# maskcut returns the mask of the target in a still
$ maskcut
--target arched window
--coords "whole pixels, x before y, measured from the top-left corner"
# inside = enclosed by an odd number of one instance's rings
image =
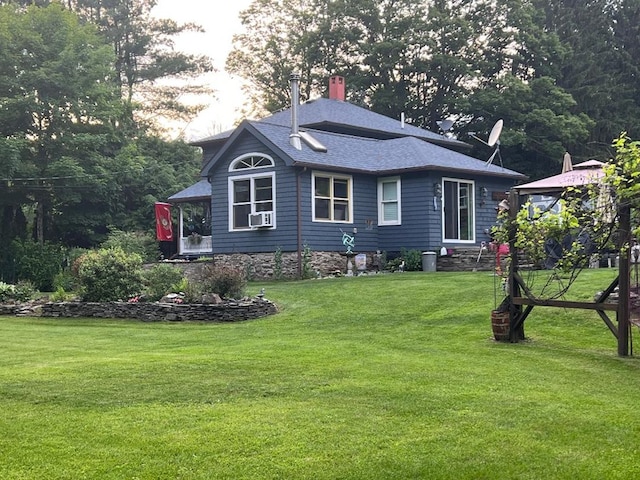
[[[266,155],[259,153],[249,153],[241,156],[231,162],[229,169],[230,172],[235,171],[241,171],[245,170],[272,167],[275,165],[273,159]]]
[[[229,168],[230,175],[229,180],[229,230],[234,231],[261,228],[275,228],[275,172],[262,170],[271,167],[275,167],[275,161],[270,157],[260,153],[251,153],[240,156],[231,162]]]

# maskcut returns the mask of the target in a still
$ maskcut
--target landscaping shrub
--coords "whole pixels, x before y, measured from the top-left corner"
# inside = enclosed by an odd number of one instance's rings
[[[143,280],[145,295],[151,301],[158,301],[165,295],[172,292],[175,286],[179,284],[183,279],[183,275],[181,270],[169,264],[157,264],[143,273]]]
[[[3,303],[8,301],[13,298],[14,293],[15,291],[15,287],[13,284],[9,284],[4,282],[0,282],[0,303]]]
[[[180,280],[171,286],[171,291],[177,293],[181,293],[179,292],[185,293],[189,287],[189,282],[187,278],[183,276]]]
[[[199,284],[202,290],[198,293],[215,293],[224,298],[240,298],[244,295],[244,291],[247,282],[243,270],[227,266],[208,265],[203,268],[202,280]],[[190,297],[194,292],[190,292]]]
[[[303,245],[302,264],[302,278],[305,279],[315,278],[316,276],[311,263],[312,257],[312,251],[310,246],[306,244]]]
[[[56,291],[61,288],[66,291],[73,291],[76,287],[76,279],[69,268],[60,272],[54,277],[53,282],[53,291]]]
[[[14,240],[11,245],[12,254],[15,260],[15,277],[19,280],[32,282],[39,291],[51,291],[53,288],[54,277],[61,271],[64,259],[64,252],[61,245],[47,242],[41,245],[37,242],[29,240]]]
[[[63,302],[71,300],[73,298],[73,294],[66,291],[65,290],[64,288],[60,286],[61,287],[57,287],[55,291],[49,296],[49,300],[53,302]]]
[[[277,248],[274,254],[274,278],[277,280],[283,280],[283,253],[281,247],[277,247]]]
[[[15,300],[22,302],[26,302],[32,299],[38,290],[32,282],[25,280],[21,280],[16,283],[15,287],[14,296]]]
[[[24,302],[28,301],[32,299],[37,290],[31,282],[25,281],[19,281],[16,285],[0,282],[0,303],[13,301]]]
[[[112,228],[108,236],[106,241],[102,243],[101,248],[121,248],[125,253],[132,254],[138,254],[146,262],[156,261],[159,257],[160,251],[158,247],[158,242],[151,235],[141,232],[127,232]]]
[[[137,254],[127,254],[120,248],[112,248],[110,249],[101,249],[89,252],[80,257],[73,266],[78,276],[80,295],[84,301],[123,301],[139,292],[142,284],[142,258]]]
[[[392,271],[390,272],[395,272],[399,270],[401,265],[403,261],[402,257],[397,257],[395,258],[390,260],[385,263],[384,266],[385,270]]]
[[[420,271],[422,268],[422,255],[420,251],[414,249],[408,250],[403,248],[401,251],[401,255],[405,262],[405,271]]]

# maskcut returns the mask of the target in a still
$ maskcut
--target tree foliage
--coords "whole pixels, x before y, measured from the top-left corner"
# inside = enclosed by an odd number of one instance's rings
[[[40,2],[44,5],[21,6],[14,2],[1,2],[0,11],[0,176],[0,248],[7,253],[12,239],[54,242],[70,247],[92,247],[101,243],[113,228],[133,232],[153,232],[153,203],[195,181],[199,167],[197,150],[180,141],[167,141],[130,124],[129,118],[131,106],[122,95],[121,78],[113,46],[95,25],[56,2]],[[2,254],[0,269],[1,275],[14,275],[11,259]]]
[[[115,80],[121,92],[125,110],[120,127],[133,128],[139,126],[161,132],[163,123],[168,120],[192,118],[204,106],[193,101],[199,95],[212,93],[211,89],[197,80],[202,73],[212,71],[213,67],[209,57],[185,53],[175,49],[174,38],[183,32],[201,32],[203,28],[193,23],[180,24],[171,19],[153,17],[152,12],[158,0],[67,0],[63,1],[49,0],[25,0],[4,2],[0,0],[0,5],[4,3],[44,7],[54,4],[74,12],[83,22],[94,25],[113,50],[114,59],[112,66],[115,72]]]
[[[0,136],[3,140],[3,150],[8,151],[7,169],[2,171],[5,186],[0,194],[0,202],[6,206],[5,217],[13,217],[14,223],[9,228],[16,228],[16,222],[23,220],[16,210],[30,204],[35,208],[36,236],[41,243],[45,240],[45,231],[52,232],[56,216],[67,207],[81,203],[80,188],[89,188],[96,194],[108,187],[100,170],[100,161],[123,142],[115,128],[121,112],[119,93],[111,80],[113,75],[111,51],[90,25],[81,25],[73,14],[54,4],[46,8],[28,7],[24,12],[12,7],[0,7],[0,27],[4,52],[0,59],[0,97],[3,107],[0,111]]]
[[[609,157],[611,141],[624,129],[635,137],[639,126],[638,55],[637,37],[640,8],[639,0],[596,0],[582,3],[574,0],[304,0],[256,0],[241,15],[244,31],[235,36],[234,48],[227,62],[227,68],[248,81],[248,96],[255,111],[274,111],[289,105],[287,78],[294,69],[303,76],[302,99],[323,95],[328,76],[336,74],[347,76],[349,100],[391,117],[399,117],[403,112],[411,123],[437,131],[437,121],[447,117],[456,119],[456,134],[476,147],[473,153],[478,157],[488,156],[486,149],[467,134],[471,132],[487,134],[495,121],[502,117],[506,126],[501,139],[505,164],[537,178],[559,168],[564,151],[569,150],[577,161],[600,156]]]
[[[191,118],[201,109],[203,105],[184,103],[180,98],[212,92],[204,85],[195,80],[198,76],[213,69],[210,59],[206,56],[189,54],[174,49],[174,37],[185,32],[199,32],[203,29],[194,23],[180,24],[171,19],[159,19],[152,16],[151,11],[158,0],[69,0],[65,3],[83,19],[96,25],[113,47],[118,81],[131,121],[137,120],[155,128],[159,126],[158,119]]]

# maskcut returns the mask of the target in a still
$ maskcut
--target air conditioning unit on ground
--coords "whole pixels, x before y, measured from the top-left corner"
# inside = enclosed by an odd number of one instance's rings
[[[249,214],[249,226],[252,228],[273,227],[273,212],[269,211],[264,211],[262,212],[258,212],[254,214]]]

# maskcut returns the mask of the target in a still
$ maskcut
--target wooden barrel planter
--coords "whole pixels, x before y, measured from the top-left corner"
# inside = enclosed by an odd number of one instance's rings
[[[494,310],[491,313],[492,330],[495,340],[500,341],[509,341],[510,324],[509,313],[508,311],[505,312]]]

